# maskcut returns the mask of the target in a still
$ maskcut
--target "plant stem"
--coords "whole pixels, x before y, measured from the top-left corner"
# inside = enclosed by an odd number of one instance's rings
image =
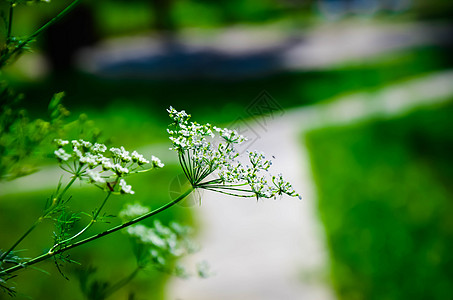
[[[42,222],[43,218],[42,216],[38,218],[33,224],[7,251],[2,254],[0,258],[0,262],[2,262],[21,242]]]
[[[30,234],[44,219],[60,201],[66,192],[69,188],[75,181],[78,177],[74,176],[61,193],[54,198],[52,204],[33,224],[7,251],[2,254],[0,258],[0,263],[9,254]]]
[[[61,199],[68,190],[72,185],[78,177],[79,176],[74,175],[68,183],[61,193],[60,192],[58,196],[57,194],[57,201],[61,200]]]
[[[246,198],[257,197],[254,195],[242,195],[226,192],[218,189],[212,188],[208,186],[202,188],[212,191],[217,192],[228,195],[233,196]]]
[[[6,42],[8,43],[11,36],[12,29],[13,11],[14,6],[13,2],[10,2],[9,17],[8,22],[7,35]]]
[[[176,199],[148,213],[105,231],[74,243],[60,248],[54,251],[50,251],[46,253],[25,262],[12,267],[2,271],[0,271],[0,276],[6,275],[35,264],[42,261],[52,257],[56,255],[71,249],[82,245],[108,235],[125,228],[135,224],[139,222],[155,215],[171,207],[176,204],[182,200],[192,192],[195,188],[189,188],[186,192],[182,194]]]
[[[132,280],[134,279],[141,269],[141,267],[137,267],[131,274],[124,278],[119,281],[108,288],[106,290],[104,296],[108,297],[109,296],[124,286]]]
[[[29,36],[23,41],[20,42],[13,50],[9,51],[3,55],[0,59],[0,68],[15,54],[22,49],[44,31],[57,22],[75,8],[82,0],[75,0],[70,4],[56,16],[50,20]],[[11,25],[8,28],[8,33],[10,33]],[[12,8],[10,8],[10,15],[12,16],[11,12]],[[10,18],[10,22],[13,20]]]
[[[73,240],[82,234],[92,226],[96,221],[102,209],[106,203],[112,192],[110,191],[109,191],[106,197],[103,201],[100,207],[96,212],[92,219],[90,221],[85,227],[76,234],[71,237],[59,242],[52,247],[49,251],[50,252],[52,252],[57,248]]]
[[[195,183],[194,182],[190,175],[189,176],[189,172],[187,168],[183,154],[179,154],[178,156],[180,164],[186,177],[191,184]]]

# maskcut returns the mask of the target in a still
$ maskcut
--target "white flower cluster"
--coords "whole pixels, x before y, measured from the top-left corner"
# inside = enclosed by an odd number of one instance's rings
[[[189,121],[190,117],[185,111],[178,112],[171,106],[167,111],[173,120],[172,128],[168,130],[174,148],[178,153],[181,165],[186,176],[193,186],[231,195],[243,197],[272,198],[283,194],[300,197],[291,186],[280,174],[276,177],[269,174],[269,170],[272,164],[261,151],[248,152],[248,164],[244,164],[237,160],[239,155],[232,146],[243,142],[247,139],[234,130],[209,125],[211,124],[202,125]],[[215,136],[214,132],[218,132],[222,141],[216,147],[212,142]],[[216,180],[204,181],[210,175],[217,175]]]
[[[178,112],[172,107],[166,110],[169,112],[169,116],[173,119],[173,123],[168,130],[173,146],[171,149],[177,151],[185,174],[189,181],[194,185],[199,183],[210,174],[228,161],[234,159],[237,155],[234,150],[233,145],[243,142],[246,139],[235,131],[224,128],[212,127],[209,123],[204,125],[193,122],[189,122],[190,116],[184,111]],[[219,133],[225,143],[220,143],[215,147],[213,143],[215,136],[214,131]]]
[[[132,237],[136,238],[136,241],[146,247],[147,252],[145,255],[156,267],[164,269],[168,267],[167,264],[172,262],[173,258],[194,252],[196,248],[187,237],[190,232],[190,228],[182,226],[176,223],[171,223],[170,226],[164,226],[160,221],[155,220],[152,227],[150,227],[140,224],[128,227],[125,231]],[[125,215],[130,213],[128,212],[122,212]]]
[[[268,172],[272,164],[271,160],[267,160],[262,152],[252,151],[254,152],[248,152],[248,156],[250,164],[245,164],[238,162],[234,164],[229,164],[223,165],[222,169],[218,172],[219,182],[225,185],[225,187],[230,187],[247,185],[256,198],[270,198],[284,194],[291,196],[296,196],[300,198],[300,195],[295,192],[290,183],[284,180],[282,174],[278,174],[278,176],[272,176],[271,180],[267,179],[271,176]]]
[[[120,212],[119,216],[123,219],[127,220],[135,218],[145,214],[149,212],[151,210],[147,207],[143,206],[138,203],[133,203],[135,204],[129,204]]]
[[[155,156],[151,156],[151,162],[142,155],[135,151],[131,153],[122,146],[119,148],[111,147],[109,150],[106,145],[98,143],[92,143],[81,139],[69,141],[60,139],[55,139],[58,149],[53,152],[60,162],[63,169],[77,177],[82,178],[86,178],[89,182],[112,192],[119,192],[123,194],[135,194],[131,186],[127,184],[123,177],[130,174],[144,171],[156,168],[161,168],[165,165]],[[151,165],[147,168],[143,167],[148,164]]]
[[[214,125],[214,130],[217,131],[224,140],[229,143],[234,143],[239,144],[247,140],[246,139],[246,138],[238,133],[236,130],[231,130],[227,128],[219,128],[215,126]]]

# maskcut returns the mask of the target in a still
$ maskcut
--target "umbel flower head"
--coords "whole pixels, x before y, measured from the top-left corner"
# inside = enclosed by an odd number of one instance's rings
[[[269,173],[272,162],[266,158],[262,152],[253,151],[247,152],[247,163],[243,163],[234,146],[247,140],[244,136],[240,135],[237,131],[226,128],[221,128],[207,124],[200,124],[190,121],[191,116],[184,111],[178,111],[171,106],[167,110],[170,117],[173,121],[167,130],[173,145],[171,149],[177,152],[181,166],[185,175],[193,187],[209,190],[235,196],[263,198],[274,198],[278,195],[287,195],[300,198],[299,194],[293,189],[291,184],[284,180],[281,174],[274,176]]]
[[[106,145],[98,143],[93,143],[81,139],[72,141],[57,139],[55,141],[57,148],[54,153],[60,163],[60,167],[74,176],[81,179],[85,179],[89,182],[107,191],[125,194],[134,194],[131,185],[128,185],[123,177],[136,173],[145,172],[154,169],[161,168],[165,165],[156,157],[152,156],[150,161],[136,151],[130,152],[123,147],[117,148],[113,147],[109,148]]]

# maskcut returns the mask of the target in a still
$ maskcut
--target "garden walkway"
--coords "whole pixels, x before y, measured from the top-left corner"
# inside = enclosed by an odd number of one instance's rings
[[[189,29],[183,30],[175,37],[162,40],[149,36],[126,37],[108,40],[94,47],[86,49],[80,53],[78,61],[81,68],[100,76],[115,78],[146,79],[181,78],[237,79],[247,77],[261,76],[289,70],[309,70],[327,68],[350,61],[357,62],[375,56],[420,46],[450,43],[453,29],[446,24],[426,23],[397,23],[387,24],[367,21],[355,22],[329,23],[313,28],[281,28],[273,26],[245,27],[240,26],[223,29]]]
[[[323,231],[319,222],[316,210],[316,194],[306,147],[302,137],[305,132],[313,129],[331,125],[340,125],[374,117],[394,117],[421,106],[442,102],[453,96],[453,70],[433,74],[386,87],[375,93],[359,93],[337,98],[331,101],[286,111],[251,121],[244,130],[256,136],[253,147],[275,157],[273,167],[275,172],[282,172],[303,196],[302,201],[284,196],[281,200],[261,200],[257,202],[252,199],[241,199],[205,192],[202,206],[193,210],[201,227],[200,242],[203,249],[194,256],[186,260],[185,264],[192,264],[199,260],[205,260],[211,263],[213,276],[208,279],[171,280],[168,286],[168,299],[193,300],[240,300],[310,299],[327,300],[335,298],[327,280],[327,270],[328,258]]]

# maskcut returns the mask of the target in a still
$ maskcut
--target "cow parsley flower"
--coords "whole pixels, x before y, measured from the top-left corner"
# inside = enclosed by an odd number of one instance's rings
[[[113,157],[119,159],[123,162],[129,162],[133,159],[132,158],[129,154],[129,151],[126,151],[124,147],[122,146],[119,148],[113,148],[115,147],[110,148],[110,152],[111,152]]]
[[[141,165],[149,163],[149,161],[143,157],[144,156],[140,154],[136,151],[133,151],[131,155],[131,157],[132,161]]]
[[[188,227],[173,223],[168,226],[163,224],[156,219],[150,227],[142,224],[132,226],[127,228],[125,232],[132,237],[133,242],[139,245],[142,250],[137,257],[137,261],[142,265],[151,264],[159,270],[179,276],[187,276],[187,274],[181,266],[174,266],[172,262],[176,258],[193,253],[198,248],[190,238],[191,231]]]
[[[152,167],[155,168],[163,168],[164,166],[164,165],[160,159],[154,156],[152,156],[151,159]]]
[[[224,140],[230,143],[241,143],[247,140],[244,136],[240,135],[236,130],[231,130],[227,128],[219,128],[215,126],[214,127],[214,128],[220,135]]]
[[[131,185],[127,185],[126,181],[124,179],[120,179],[119,186],[120,184],[120,192],[126,194],[133,194],[135,193],[132,189]]]
[[[149,212],[151,210],[147,207],[143,206],[138,203],[133,203],[135,204],[128,204],[119,214],[119,216],[123,219],[130,219],[138,217],[145,214]]]
[[[60,139],[55,139],[54,141],[59,147],[63,147],[68,144],[69,144],[69,141]]]
[[[96,143],[91,147],[91,151],[94,153],[104,153],[107,149],[107,148],[104,144]]]
[[[148,171],[155,168],[161,168],[165,165],[158,158],[152,155],[151,160],[146,159],[143,155],[134,150],[132,153],[121,146],[119,148],[113,147],[107,148],[106,145],[99,143],[93,143],[81,139],[69,141],[55,139],[58,148],[54,152],[60,163],[62,169],[72,174],[75,178],[84,179],[107,191],[111,192],[127,194],[135,194],[131,186],[126,184],[123,178],[132,174],[140,172]]]
[[[171,149],[177,152],[181,166],[185,175],[194,188],[200,188],[235,196],[243,197],[272,198],[284,194],[291,196],[299,196],[281,176],[273,177],[268,173],[272,165],[271,160],[266,159],[264,153],[256,151],[247,152],[247,163],[239,159],[239,154],[235,149],[235,145],[243,142],[247,139],[235,130],[213,126],[209,124],[200,124],[190,121],[191,116],[184,111],[179,112],[172,107],[167,110],[173,122],[167,130],[173,145]],[[219,136],[220,140],[216,138],[215,131]]]
[[[60,148],[56,150],[55,149],[54,153],[57,157],[59,159],[63,161],[67,161],[70,157],[71,159],[71,155],[65,152],[66,151],[62,148]]]
[[[129,173],[129,169],[126,167],[124,167],[117,163],[113,165],[112,170],[119,176],[123,176]]]
[[[89,170],[88,169],[87,174],[89,178],[91,183],[105,183],[105,179],[103,178],[102,177],[100,173],[93,170]]]

